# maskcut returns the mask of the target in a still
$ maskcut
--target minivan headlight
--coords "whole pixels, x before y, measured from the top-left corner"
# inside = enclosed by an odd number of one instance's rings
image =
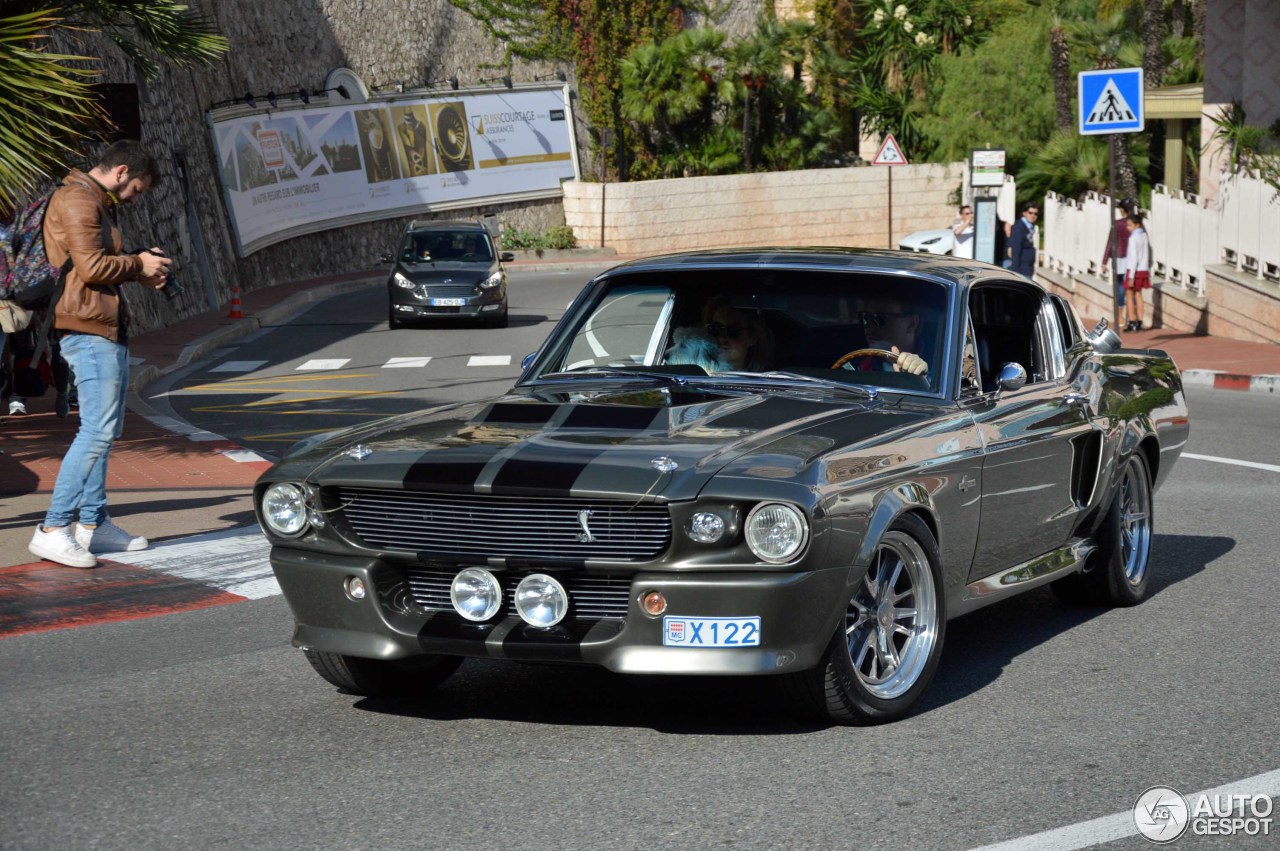
[[[414,289],[417,285],[403,274],[396,272],[393,277],[393,280],[396,285],[402,288],[409,289]]]
[[[498,286],[505,282],[505,272],[500,270],[493,273],[486,279],[479,284],[482,289],[490,289]]]

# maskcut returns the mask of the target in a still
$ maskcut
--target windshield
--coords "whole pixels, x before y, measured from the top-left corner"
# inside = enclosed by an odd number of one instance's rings
[[[773,270],[706,270],[620,275],[578,314],[578,319],[550,344],[533,378],[612,369],[658,373],[727,378],[756,373],[775,381],[791,376],[938,393],[943,369],[947,289],[940,283],[897,275],[777,269]]]
[[[494,258],[493,248],[487,233],[468,230],[464,231],[431,231],[411,233],[406,236],[402,251],[402,260],[406,262],[437,261],[472,262],[492,262]]]

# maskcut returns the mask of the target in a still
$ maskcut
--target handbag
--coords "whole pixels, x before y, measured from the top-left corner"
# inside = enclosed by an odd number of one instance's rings
[[[29,399],[43,396],[53,381],[51,365],[46,357],[33,366],[30,357],[23,357],[15,360],[13,367],[13,374],[12,395]]]
[[[25,308],[10,300],[0,300],[0,331],[6,334],[13,334],[23,331],[29,327],[33,317],[33,311]]]

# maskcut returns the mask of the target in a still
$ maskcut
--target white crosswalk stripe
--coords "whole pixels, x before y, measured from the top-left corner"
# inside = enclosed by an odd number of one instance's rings
[[[425,367],[432,359],[429,355],[422,357],[394,357],[389,359],[383,366],[383,368],[408,368]]]
[[[316,359],[308,360],[300,366],[296,368],[296,371],[309,371],[336,370],[340,369],[350,362],[351,358],[342,358],[340,359]]]
[[[490,356],[483,356],[478,355],[471,356],[468,362],[467,366],[506,366],[510,365],[512,359],[510,355]]]
[[[256,524],[253,526],[235,528],[154,544],[148,550],[104,555],[110,561],[132,565],[199,582],[251,599],[258,599],[281,594],[269,562],[270,544]]]

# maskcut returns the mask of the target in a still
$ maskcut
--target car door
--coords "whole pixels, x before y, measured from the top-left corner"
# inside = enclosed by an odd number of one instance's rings
[[[1097,450],[1087,402],[1067,380],[1061,323],[1051,300],[1039,289],[1002,281],[997,284],[975,286],[970,293],[970,324],[979,356],[982,386],[973,392],[968,403],[985,445],[980,522],[970,580],[986,577],[1067,544],[1083,508],[1079,500],[1079,468],[1090,447]],[[1027,383],[1021,388],[1005,390],[995,386],[991,378],[1008,362],[1016,362],[1027,371]]]

